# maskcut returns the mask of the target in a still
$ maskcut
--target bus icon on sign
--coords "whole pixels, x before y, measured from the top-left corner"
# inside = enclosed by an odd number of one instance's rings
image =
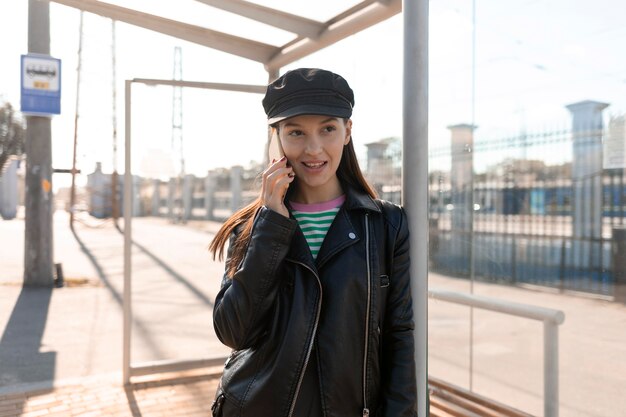
[[[56,68],[53,66],[36,65],[32,65],[26,68],[26,73],[30,78],[39,77],[44,77],[51,78],[56,77],[57,73]]]
[[[54,92],[58,91],[60,86],[60,60],[37,55],[28,55],[23,56],[22,69],[22,87],[27,90],[31,89],[40,91],[43,90]]]

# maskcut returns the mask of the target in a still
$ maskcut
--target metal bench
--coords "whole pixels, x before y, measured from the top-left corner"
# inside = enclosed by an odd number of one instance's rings
[[[513,408],[467,390],[432,377],[429,377],[430,409],[430,417],[533,417],[532,415]]]

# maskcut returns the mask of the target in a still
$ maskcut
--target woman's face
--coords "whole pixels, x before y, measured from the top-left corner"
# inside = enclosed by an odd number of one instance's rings
[[[316,115],[302,115],[287,119],[279,123],[279,135],[283,150],[295,173],[298,183],[298,196],[306,203],[323,202],[338,197],[337,192],[341,193],[341,188],[336,174],[342,155],[344,147],[350,142],[352,121],[339,118]]]

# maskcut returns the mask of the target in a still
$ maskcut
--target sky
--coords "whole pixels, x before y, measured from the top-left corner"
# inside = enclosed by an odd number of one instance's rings
[[[525,132],[543,132],[567,128],[572,122],[565,105],[584,100],[595,100],[611,104],[604,113],[608,117],[626,112],[626,19],[626,3],[621,0],[507,0],[475,0],[475,16],[470,0],[434,0],[430,1],[429,138],[431,150],[449,147],[449,126],[462,123],[477,124],[476,140],[493,140]],[[353,136],[360,156],[365,154],[364,144],[392,136],[402,136],[402,15],[398,15],[283,68],[322,67],[344,75],[355,92]],[[262,160],[267,130],[260,95],[187,89],[183,91],[183,147],[186,171],[202,177],[209,170]],[[175,46],[182,47],[182,71],[184,80],[265,85],[268,77],[261,64],[123,23],[116,23],[116,47],[118,171],[123,172],[124,80],[134,78],[173,78]],[[83,56],[78,111],[78,167],[89,174],[100,161],[105,172],[111,172],[114,164],[112,155],[113,133],[111,20],[84,13]],[[179,158],[172,153],[172,88],[133,86],[133,173],[149,176],[163,176],[176,170]],[[80,11],[53,3],[50,7],[51,29],[51,55],[62,60],[62,114],[52,118],[53,168],[71,168],[77,95],[77,65]],[[118,4],[276,45],[286,43],[294,35],[208,7],[194,0],[167,1],[127,0]],[[19,55],[27,53],[27,0],[0,1],[1,35],[0,98],[19,106]],[[348,8],[357,1],[284,2],[279,0],[257,0],[262,4],[323,21]],[[53,179],[55,189],[68,184],[69,176],[60,174]],[[560,152],[543,156],[557,164]]]

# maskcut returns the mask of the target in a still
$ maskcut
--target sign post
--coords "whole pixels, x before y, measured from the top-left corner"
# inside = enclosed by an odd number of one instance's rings
[[[53,260],[53,211],[52,174],[51,116],[60,112],[61,69],[60,61],[50,57],[50,30],[49,3],[36,0],[28,0],[28,55],[21,57],[21,111],[26,114],[27,124],[25,143],[26,159],[25,192],[24,286],[37,286],[52,287],[54,283]]]

